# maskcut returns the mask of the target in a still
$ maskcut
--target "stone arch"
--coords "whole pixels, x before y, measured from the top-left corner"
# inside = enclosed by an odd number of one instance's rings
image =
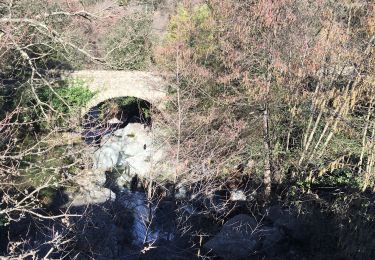
[[[82,115],[88,112],[89,109],[107,100],[116,98],[127,97],[133,97],[147,101],[160,111],[163,111],[165,107],[167,94],[167,83],[161,76],[151,72],[131,71],[92,70],[83,70],[74,72],[70,75],[74,79],[84,80],[90,90],[97,93],[96,94],[81,111]]]

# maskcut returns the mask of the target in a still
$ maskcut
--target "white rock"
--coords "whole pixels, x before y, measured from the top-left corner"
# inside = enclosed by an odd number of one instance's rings
[[[108,124],[119,124],[123,123],[123,122],[115,117],[107,121]]]
[[[245,195],[244,191],[240,190],[234,190],[230,191],[230,200],[233,201],[245,201],[247,200],[246,193]]]
[[[139,123],[130,123],[125,128],[116,130],[112,135],[108,135],[102,138],[101,146],[94,154],[94,168],[104,171],[112,169],[115,167],[128,167],[130,176],[138,175],[140,177],[147,177],[152,171],[156,171],[157,167],[154,166],[163,160],[163,150],[155,148],[152,132],[149,128]]]

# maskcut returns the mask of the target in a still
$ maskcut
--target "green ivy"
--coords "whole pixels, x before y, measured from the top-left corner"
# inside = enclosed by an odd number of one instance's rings
[[[316,179],[314,183],[321,185],[334,186],[332,187],[341,186],[345,186],[358,188],[361,187],[361,181],[359,177],[355,174],[354,174],[352,170],[348,168],[345,168],[341,169],[337,169],[335,170],[331,173],[324,174]]]
[[[55,110],[62,113],[68,113],[73,110],[75,110],[86,105],[89,100],[96,94],[89,90],[86,85],[84,81],[80,80],[73,80],[69,81],[63,85],[52,89],[49,87],[44,87],[40,96],[41,100],[48,104]]]

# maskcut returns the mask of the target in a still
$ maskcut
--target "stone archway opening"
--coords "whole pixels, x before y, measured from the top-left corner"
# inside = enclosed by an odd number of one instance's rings
[[[81,125],[83,130],[81,135],[87,144],[99,145],[102,137],[106,135],[110,134],[119,129],[124,128],[131,123],[136,123],[144,125],[144,127],[150,127],[152,123],[151,113],[152,107],[151,103],[145,100],[134,97],[129,96],[125,97],[121,97],[109,99],[89,109],[83,116]]]
[[[148,101],[132,97],[125,97],[121,98],[115,98],[107,100],[92,108],[84,115],[82,122],[82,136],[90,148],[95,148],[89,150],[92,158],[92,167],[95,171],[105,173],[106,177],[105,188],[109,188],[116,193],[129,188],[134,190],[138,183],[138,178],[143,180],[149,175],[157,162],[161,161],[163,153],[159,146],[155,145],[154,133],[151,125],[152,121],[151,114],[152,106]]]

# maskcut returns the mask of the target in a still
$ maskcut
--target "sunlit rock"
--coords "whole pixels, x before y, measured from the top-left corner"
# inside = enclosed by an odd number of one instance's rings
[[[233,201],[246,201],[247,199],[247,197],[244,191],[242,190],[233,190],[231,191],[230,192],[230,200]]]
[[[93,154],[94,162],[94,168],[103,171],[110,171],[114,169],[119,169],[124,174],[130,176],[130,178],[124,177],[126,179],[130,179],[136,175],[142,178],[147,177],[154,173],[157,169],[156,165],[163,160],[163,151],[155,147],[153,134],[150,128],[140,123],[130,123],[125,128],[119,129],[110,134],[103,137],[102,139],[100,148]]]

